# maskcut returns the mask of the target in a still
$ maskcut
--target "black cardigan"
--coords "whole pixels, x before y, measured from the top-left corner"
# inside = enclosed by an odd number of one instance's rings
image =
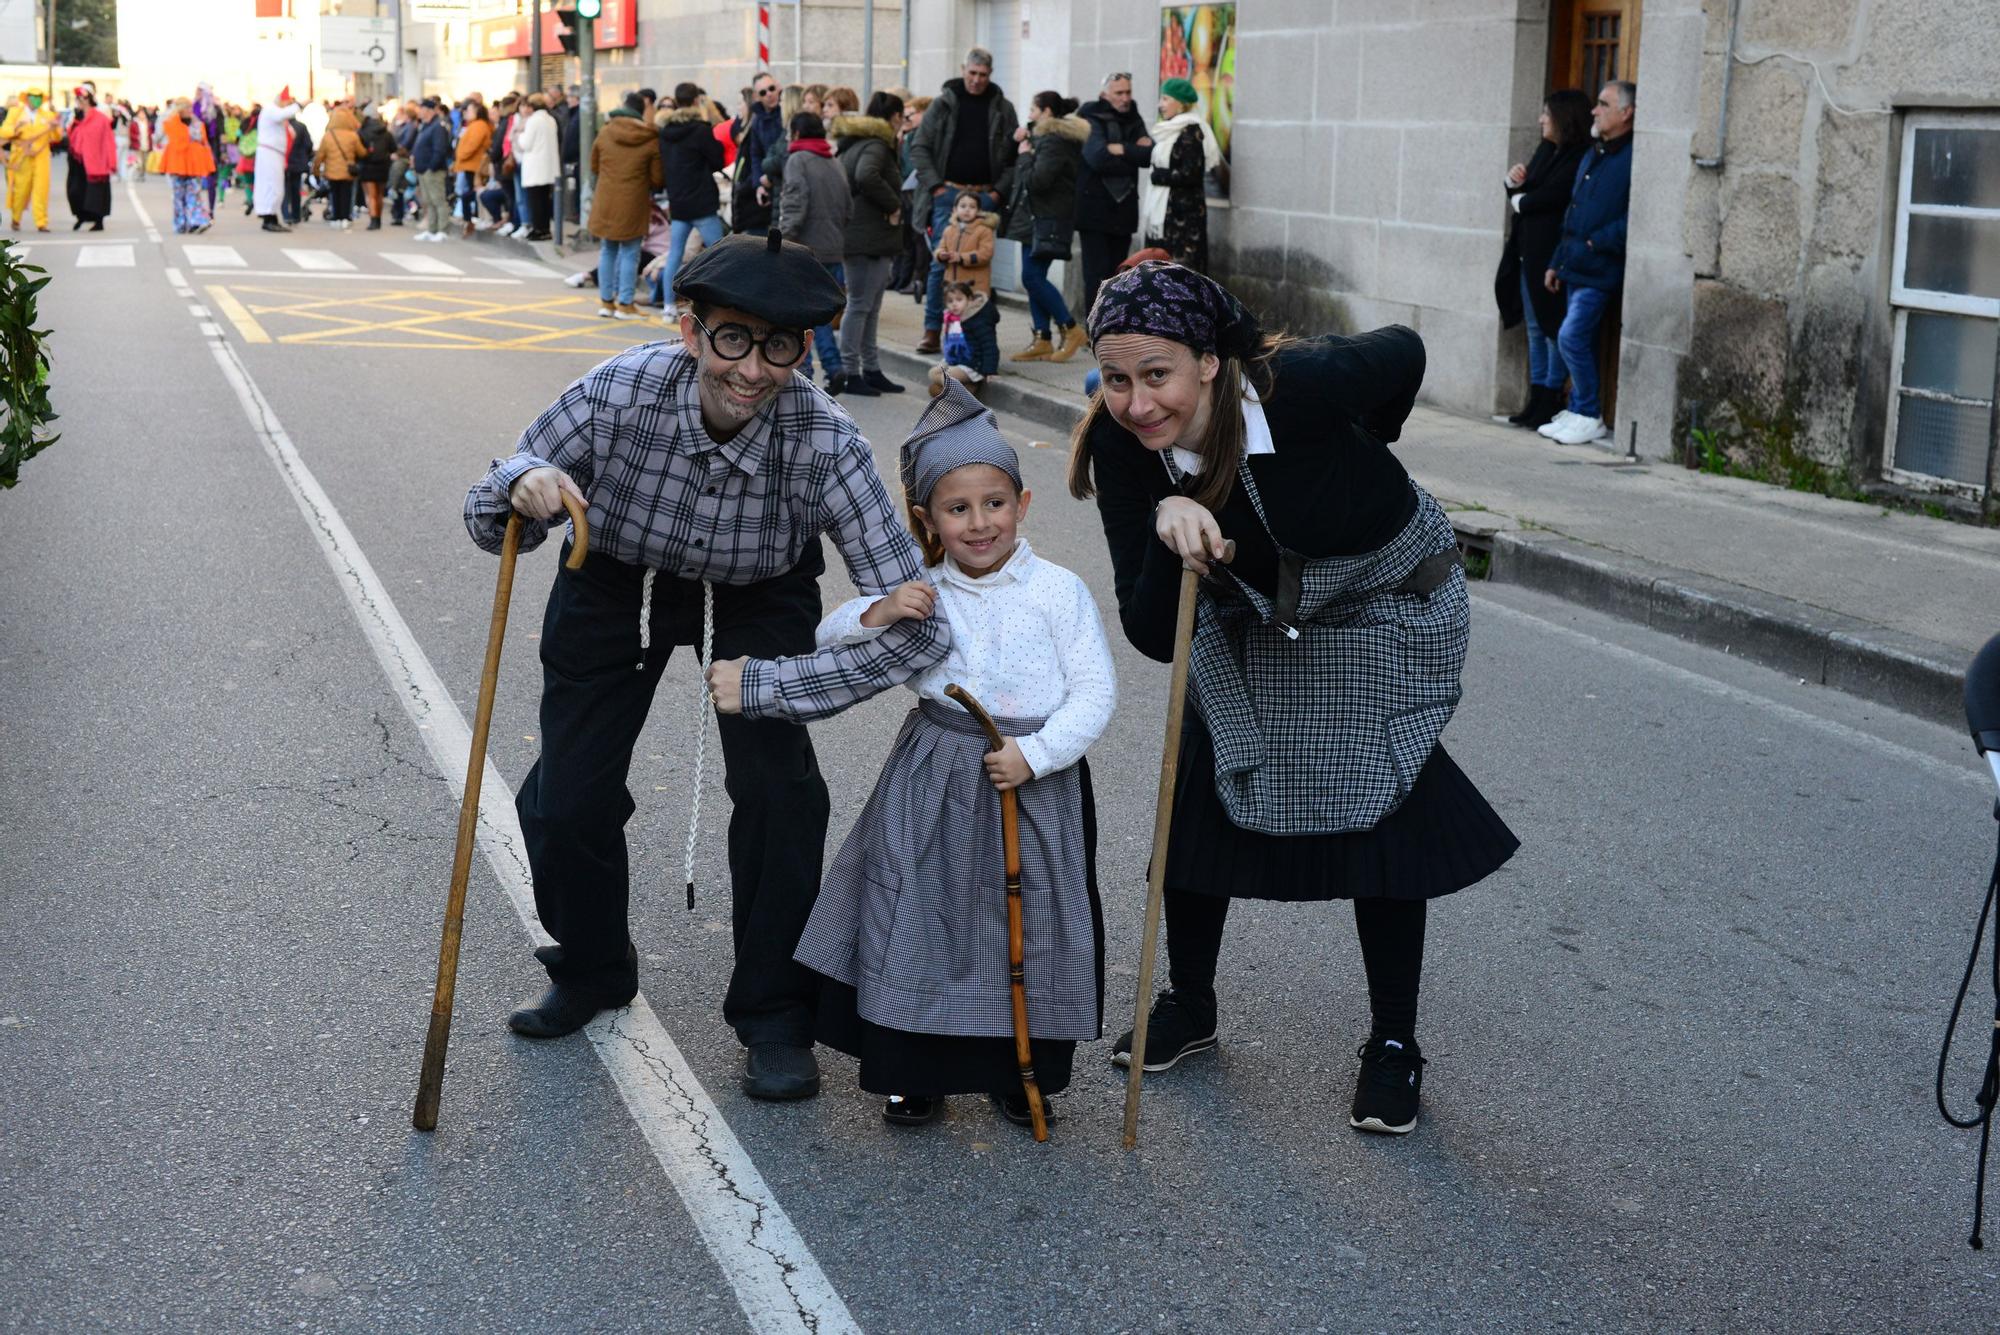
[[[1395,537],[1415,514],[1416,498],[1406,471],[1387,446],[1398,438],[1422,383],[1426,355],[1421,338],[1409,328],[1394,325],[1355,337],[1328,335],[1291,345],[1275,360],[1273,389],[1263,405],[1276,453],[1248,459],[1272,528],[1287,548],[1309,558],[1355,555],[1377,550]],[[1153,512],[1175,489],[1160,457],[1104,412],[1088,436],[1100,514],[1110,551],[1121,626],[1133,647],[1161,662],[1171,659],[1180,562],[1155,535]],[[1238,543],[1233,573],[1268,595],[1274,590],[1278,555],[1239,482],[1216,515],[1224,535]]]
[[[1582,143],[1560,147],[1544,139],[1530,160],[1522,187],[1507,191],[1510,198],[1519,195],[1520,207],[1514,214],[1496,278],[1496,297],[1505,329],[1522,322],[1519,275],[1526,271],[1538,326],[1551,337],[1562,322],[1567,299],[1560,293],[1548,293],[1543,280],[1560,238],[1564,214],[1568,206],[1580,162],[1589,145]]]

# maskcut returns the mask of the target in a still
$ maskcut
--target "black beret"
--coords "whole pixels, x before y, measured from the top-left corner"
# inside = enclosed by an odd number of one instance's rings
[[[783,240],[775,227],[765,236],[736,233],[705,249],[676,271],[674,295],[711,306],[730,307],[766,321],[775,327],[802,330],[828,323],[845,305],[845,293],[806,245]]]

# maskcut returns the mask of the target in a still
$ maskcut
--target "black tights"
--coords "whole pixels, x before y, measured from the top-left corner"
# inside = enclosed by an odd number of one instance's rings
[[[1415,1036],[1428,901],[1373,897],[1354,900],[1356,925],[1368,983],[1375,1036],[1410,1039]],[[1230,899],[1169,889],[1164,896],[1171,988],[1186,997],[1215,1004],[1214,980]]]

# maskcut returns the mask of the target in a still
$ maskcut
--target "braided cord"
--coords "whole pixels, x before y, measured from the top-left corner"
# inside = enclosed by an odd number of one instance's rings
[[[697,688],[693,726],[695,737],[695,762],[690,814],[685,843],[684,860],[687,909],[693,911],[695,890],[694,869],[701,809],[710,704],[706,672],[713,658],[714,613],[712,584],[704,579],[702,583],[702,634],[697,669]]]

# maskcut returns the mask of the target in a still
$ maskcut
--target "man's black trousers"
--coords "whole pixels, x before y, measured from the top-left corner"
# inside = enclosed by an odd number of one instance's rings
[[[641,656],[639,637],[642,569],[595,553],[578,572],[559,569],[545,614],[540,651],[545,676],[540,715],[542,751],[516,798],[542,925],[558,944],[537,953],[553,979],[622,1003],[637,987],[636,957],[628,930],[630,872],[624,828],[635,808],[626,782],[635,746],[673,646],[699,644],[702,602],[700,582],[658,575],[653,592],[650,651]],[[720,737],[729,799],[728,858],[733,889],[735,965],[724,1002],[724,1016],[743,1042],[811,1043],[819,977],[791,959],[819,885],[830,801],[804,725],[721,714]],[[776,657],[812,651],[821,608],[816,578],[825,570],[823,550],[814,542],[793,571],[753,586],[715,586],[715,659]],[[685,733],[695,669],[676,674],[669,701],[675,759],[690,770],[694,743]],[[668,880],[681,879],[677,847],[647,861]]]

